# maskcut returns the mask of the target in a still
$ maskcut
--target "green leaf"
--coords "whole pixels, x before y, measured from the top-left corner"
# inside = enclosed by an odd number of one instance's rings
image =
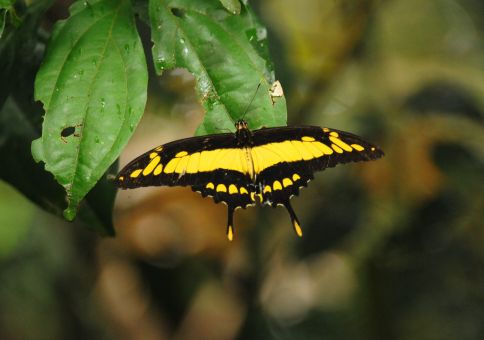
[[[240,14],[241,9],[241,5],[239,0],[219,0],[222,5],[230,12],[233,14],[238,15]]]
[[[39,40],[37,32],[40,20],[45,10],[52,4],[51,0],[37,2],[28,8],[19,26],[9,31],[0,42],[0,79],[6,80],[0,83],[0,158],[3,164],[9,165],[0,167],[0,178],[12,185],[30,200],[45,210],[62,217],[62,209],[65,204],[65,191],[41,165],[34,162],[31,153],[31,140],[40,137],[42,108],[40,104],[33,102],[33,84],[42,56],[43,45]],[[115,189],[109,186],[113,183],[104,179],[97,183],[95,188],[104,186],[102,193],[94,189],[88,196],[88,202],[82,206],[80,211],[81,222],[103,234],[114,234],[111,218],[105,218],[100,210],[104,208],[110,212],[114,199]]]
[[[242,118],[246,119],[253,130],[262,127],[286,125],[287,116],[285,98],[281,96],[275,100],[270,96],[270,90],[275,78],[267,47],[266,29],[260,25],[248,5],[242,5],[239,15],[233,15],[217,0],[204,1],[174,0],[163,1],[150,0],[150,15],[153,43],[153,58],[157,72],[161,74],[163,70],[178,67],[186,68],[195,76],[197,83],[197,92],[206,111],[204,120],[197,130],[196,134],[218,133],[228,130],[234,131],[234,122]],[[248,106],[260,83],[260,87],[250,107]],[[224,5],[230,2],[224,0]]]
[[[130,1],[101,0],[103,1],[78,2],[71,6],[69,19],[57,24],[52,35],[44,61],[35,81],[35,97],[43,103],[46,112],[42,129],[42,137],[32,142],[32,154],[35,160],[45,162],[45,167],[66,190],[68,207],[64,210],[64,215],[69,221],[75,217],[78,204],[91,189],[115,160],[127,142],[142,115],[146,101],[147,73],[143,49],[136,28],[132,12]]]

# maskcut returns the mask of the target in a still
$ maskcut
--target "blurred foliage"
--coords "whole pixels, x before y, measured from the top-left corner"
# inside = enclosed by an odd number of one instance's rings
[[[276,72],[285,89],[289,122],[322,125],[351,131],[379,144],[387,156],[376,162],[335,167],[319,175],[294,203],[305,233],[301,241],[295,237],[283,209],[253,209],[237,212],[239,231],[233,244],[226,241],[224,233],[225,208],[182,188],[150,188],[119,192],[115,209],[116,239],[99,239],[42,212],[4,185],[0,189],[1,224],[0,263],[0,339],[114,338],[119,339],[272,339],[484,339],[484,190],[484,41],[484,5],[478,0],[440,0],[284,1],[250,1],[262,22],[268,27],[270,48]],[[119,163],[124,164],[153,145],[192,135],[202,118],[202,110],[194,92],[194,79],[185,71],[175,70],[150,83],[147,111]]]

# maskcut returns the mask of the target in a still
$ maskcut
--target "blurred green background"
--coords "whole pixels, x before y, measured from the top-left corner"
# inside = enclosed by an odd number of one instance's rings
[[[268,29],[271,54],[288,102],[289,124],[309,124],[332,127],[356,133],[381,146],[387,155],[376,162],[341,166],[322,172],[293,202],[304,229],[304,237],[298,240],[283,209],[251,209],[236,212],[237,238],[230,244],[225,237],[226,209],[184,188],[149,188],[119,192],[114,213],[117,238],[104,238],[39,210],[5,183],[0,182],[0,339],[271,339],[484,339],[484,17],[484,3],[479,0],[335,0],[266,0],[250,2]],[[146,114],[119,162],[123,165],[152,146],[191,135],[204,115],[195,95],[193,78],[181,69],[150,79],[150,94]],[[149,30],[141,24],[141,34]]]

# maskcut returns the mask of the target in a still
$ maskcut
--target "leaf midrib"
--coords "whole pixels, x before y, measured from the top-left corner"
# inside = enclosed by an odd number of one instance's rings
[[[68,185],[72,186],[75,180],[79,167],[79,157],[82,146],[85,139],[83,136],[84,129],[86,128],[87,107],[90,101],[92,91],[91,90],[94,82],[97,77],[100,68],[103,62],[99,62],[96,70],[89,86],[88,99],[85,106],[83,111],[83,115],[82,119],[83,123],[80,130],[80,136],[81,136],[75,157],[75,164],[73,168],[73,172],[69,179]],[[113,18],[111,26],[106,37],[105,44],[102,52],[100,56],[99,60],[104,60],[106,49],[112,37],[112,31],[121,7],[124,3],[120,0],[118,7],[111,13],[102,17],[90,26],[92,27],[106,17],[113,14]],[[71,203],[72,191],[70,191],[69,200],[69,207]]]

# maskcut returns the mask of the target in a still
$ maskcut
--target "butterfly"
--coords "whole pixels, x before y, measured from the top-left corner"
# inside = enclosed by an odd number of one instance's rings
[[[309,126],[263,128],[251,131],[246,121],[240,120],[235,123],[236,133],[213,134],[177,140],[154,148],[138,157],[125,166],[116,177],[115,182],[119,188],[128,189],[149,186],[189,186],[204,197],[212,197],[215,203],[224,202],[228,208],[228,215],[226,232],[229,240],[233,240],[234,234],[233,214],[236,209],[253,206],[257,203],[274,207],[283,206],[288,211],[294,230],[298,236],[302,236],[302,230],[298,219],[290,203],[291,196],[298,195],[300,189],[308,184],[315,172],[343,163],[375,160],[385,155],[378,146],[368,143],[360,137],[350,133],[334,129]]]

